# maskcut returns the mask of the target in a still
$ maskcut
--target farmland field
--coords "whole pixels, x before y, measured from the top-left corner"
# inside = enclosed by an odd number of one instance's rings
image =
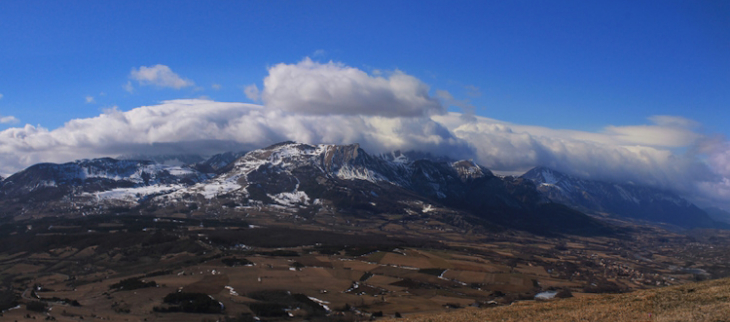
[[[224,318],[248,319],[257,316],[264,320],[362,320],[399,315],[407,317],[419,314],[462,311],[435,316],[445,319],[486,312],[512,312],[509,307],[535,305],[541,310],[559,311],[552,302],[534,303],[534,295],[544,291],[566,291],[575,299],[559,300],[572,305],[596,302],[596,313],[614,301],[600,293],[621,293],[687,283],[700,279],[724,277],[728,271],[721,258],[708,256],[727,250],[727,235],[714,231],[712,241],[694,239],[657,229],[648,233],[617,238],[594,238],[567,236],[550,238],[512,231],[501,233],[462,232],[454,239],[445,234],[435,241],[429,236],[373,231],[367,226],[330,226],[326,229],[314,223],[298,226],[282,217],[251,215],[244,222],[233,219],[207,220],[203,226],[200,220],[175,217],[178,224],[170,225],[173,219],[139,217],[132,219],[117,216],[70,219],[65,233],[48,235],[41,219],[30,231],[21,223],[1,238],[8,250],[0,255],[4,318],[13,320],[52,319],[63,321],[98,319],[113,321],[200,321]],[[171,294],[202,294],[216,303],[215,313],[184,311],[165,301]],[[637,306],[627,306],[625,317],[640,317]],[[391,219],[382,215],[374,224],[379,225]],[[49,218],[44,225],[52,225],[54,219]],[[417,227],[419,221],[407,223]]]

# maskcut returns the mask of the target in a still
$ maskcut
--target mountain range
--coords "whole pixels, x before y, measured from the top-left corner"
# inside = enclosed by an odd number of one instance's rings
[[[378,155],[369,154],[357,145],[311,145],[292,142],[284,142],[249,152],[228,152],[208,158],[185,156],[103,158],[59,164],[44,163],[31,166],[0,181],[0,213],[3,217],[78,216],[112,212],[197,214],[215,216],[224,211],[243,214],[249,209],[264,207],[287,213],[302,215],[327,209],[341,213],[363,216],[381,213],[401,213],[407,216],[430,216],[438,213],[457,216],[470,224],[487,229],[517,229],[542,234],[616,234],[616,228],[587,214],[607,213],[626,218],[665,223],[684,228],[725,227],[690,202],[672,193],[648,187],[578,179],[541,166],[518,177],[497,177],[489,170],[469,160],[453,160],[414,152],[404,153],[396,152]]]

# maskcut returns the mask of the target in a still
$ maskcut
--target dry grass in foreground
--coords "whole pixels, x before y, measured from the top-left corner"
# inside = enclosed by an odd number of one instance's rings
[[[584,296],[566,299],[533,302],[533,301],[518,302],[508,306],[480,309],[472,308],[431,315],[414,315],[392,321],[424,321],[439,322],[462,321],[713,321],[730,321],[730,278],[649,290],[642,290],[624,294],[589,296]]]

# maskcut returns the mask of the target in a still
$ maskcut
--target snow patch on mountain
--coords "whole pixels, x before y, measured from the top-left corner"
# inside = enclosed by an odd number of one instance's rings
[[[89,196],[93,197],[98,201],[109,201],[111,200],[128,201],[132,202],[137,201],[149,195],[162,194],[169,193],[184,187],[183,185],[177,184],[171,185],[160,185],[144,186],[128,188],[117,188],[106,191],[103,191],[91,193],[85,192],[81,194],[82,197]]]
[[[296,191],[294,192],[285,192],[272,195],[270,193],[268,196],[277,203],[282,205],[287,206],[293,207],[299,205],[308,205],[310,202],[310,198],[305,192],[301,191]]]
[[[360,169],[346,165],[341,168],[337,171],[336,176],[341,179],[349,180],[353,180],[357,179],[372,182],[383,181],[388,180],[375,171],[365,168]]]
[[[449,163],[451,167],[456,170],[460,178],[465,181],[467,180],[471,180],[483,177],[487,174],[492,175],[490,171],[483,168],[471,160],[462,160],[458,161]]]
[[[242,190],[244,187],[237,183],[233,180],[224,180],[220,181],[216,181],[216,182],[200,184],[200,186],[203,188],[197,191],[201,194],[207,199],[211,199],[221,195],[224,195],[233,192],[237,190]],[[195,189],[191,189],[189,190],[196,191]]]
[[[634,196],[625,189],[620,186],[621,185],[614,184],[614,186],[619,193],[622,198],[637,204],[641,202],[640,201],[637,197]]]
[[[543,176],[544,181],[543,183],[551,185],[557,184],[558,180],[553,174],[552,171],[546,170],[545,170],[541,172],[542,178]]]

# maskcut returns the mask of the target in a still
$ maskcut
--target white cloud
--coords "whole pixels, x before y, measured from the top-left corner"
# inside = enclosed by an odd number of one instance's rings
[[[1,92],[0,94],[0,98],[1,100],[4,96]]]
[[[429,95],[429,87],[418,79],[399,71],[392,72],[388,77],[372,76],[358,69],[332,62],[322,64],[306,58],[297,64],[279,64],[269,68],[269,75],[265,78],[262,99],[267,107],[301,114],[320,115],[365,115],[391,117],[417,117],[442,113],[446,111],[438,100]]]
[[[18,123],[19,121],[16,117],[12,116],[4,116],[0,115],[0,124],[9,124]]]
[[[700,182],[699,186],[700,190],[696,197],[707,203],[715,205],[719,205],[730,211],[730,142],[723,137],[716,136],[703,139],[697,146],[696,151],[707,157],[707,163],[714,173],[717,173],[720,177],[715,180],[709,180],[704,182]]]
[[[630,144],[665,147],[685,147],[693,144],[705,136],[695,132],[694,129],[700,126],[698,122],[681,117],[662,115],[656,115],[648,118],[654,125],[622,126],[610,126],[606,127],[605,132],[614,137],[620,144]]]
[[[131,81],[129,81],[124,85],[123,86],[124,90],[131,94],[134,93],[134,88]]]
[[[455,98],[448,91],[444,90],[436,90],[436,96],[444,100],[454,100]]]
[[[252,101],[259,101],[260,99],[260,92],[256,84],[250,84],[252,85],[248,85],[243,88],[244,93],[247,98]]]
[[[219,90],[223,87],[219,84],[215,83],[211,85],[211,88],[214,90]]]
[[[480,89],[479,88],[479,87],[472,85],[468,85],[464,87],[467,91],[467,95],[474,98],[480,97],[482,94]]]
[[[460,108],[462,112],[461,119],[472,121],[474,120],[474,116],[475,108],[468,100],[459,100],[454,98],[450,92],[443,90],[437,90],[435,95],[441,99],[445,106],[454,106]]]
[[[730,178],[730,143],[724,137],[714,136],[716,137],[711,137],[701,140],[697,147],[697,151],[707,156],[707,162],[714,170],[716,172],[726,177]]]
[[[696,128],[701,127],[699,123],[693,120],[678,116],[664,115],[655,115],[648,118],[652,122],[660,126],[680,128]]]
[[[302,115],[246,103],[226,103],[194,99],[167,101],[159,105],[140,107],[124,112],[115,108],[105,111],[97,117],[71,120],[62,127],[54,130],[28,125],[22,128],[13,128],[0,132],[0,173],[10,173],[38,162],[64,162],[82,158],[138,153],[199,153],[208,154],[231,150],[259,148],[280,141],[291,140],[309,143],[360,144],[371,152],[384,152],[396,149],[417,149],[436,153],[440,151],[452,151],[457,155],[467,157],[470,151],[466,143],[454,137],[446,128],[427,118],[387,118],[372,116],[339,115],[335,116]]]
[[[664,118],[650,117],[656,125],[628,126],[609,126],[603,131],[598,133],[568,130],[557,130],[543,127],[514,124],[482,117],[467,122],[458,112],[442,116],[433,116],[433,120],[445,126],[457,137],[470,143],[476,150],[476,159],[482,164],[495,171],[512,174],[519,174],[535,166],[547,166],[579,177],[620,182],[634,182],[672,190],[698,200],[702,199],[716,203],[722,201],[722,181],[730,177],[730,144],[723,140],[710,144],[706,143],[707,138],[684,127],[697,125],[692,122],[661,122]],[[689,148],[690,152],[678,155],[672,151],[678,147]],[[725,189],[730,193],[730,184]]]
[[[85,102],[88,104],[95,103],[95,100],[93,96],[86,96],[85,98]]]
[[[137,68],[133,68],[129,77],[137,81],[141,85],[154,85],[160,87],[179,89],[186,87],[192,86],[195,84],[191,80],[185,79],[172,71],[168,66],[159,64],[151,67],[143,66]]]

